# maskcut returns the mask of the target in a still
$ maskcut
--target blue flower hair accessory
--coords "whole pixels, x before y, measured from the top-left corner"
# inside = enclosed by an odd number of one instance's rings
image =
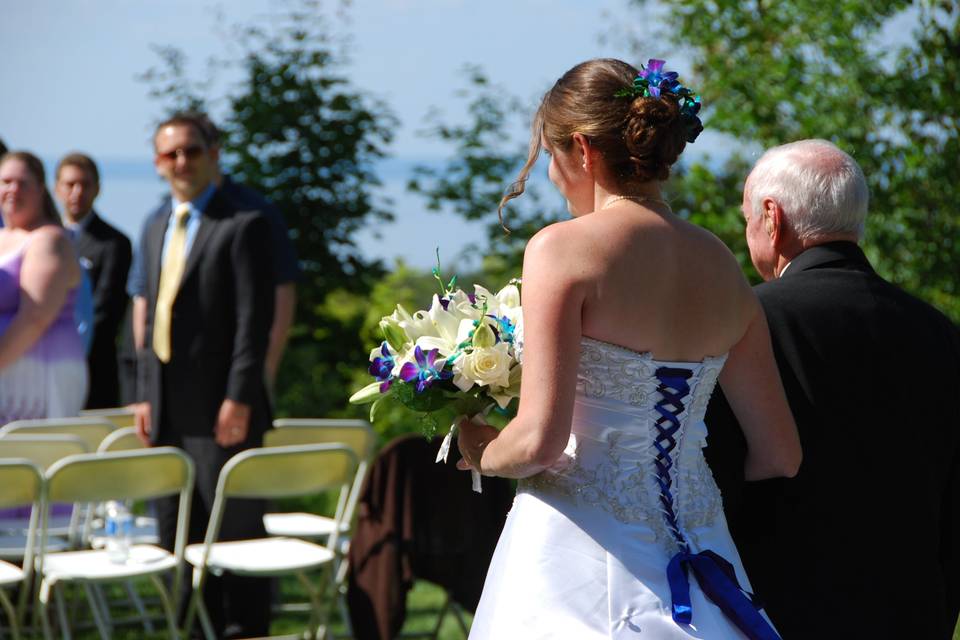
[[[683,86],[678,80],[678,73],[664,70],[665,60],[650,59],[646,67],[641,64],[641,70],[634,79],[631,86],[617,91],[613,96],[634,99],[641,97],[659,98],[665,95],[670,95],[677,98],[682,122],[686,130],[686,142],[693,143],[704,128],[698,114],[701,106],[700,97],[690,89]]]

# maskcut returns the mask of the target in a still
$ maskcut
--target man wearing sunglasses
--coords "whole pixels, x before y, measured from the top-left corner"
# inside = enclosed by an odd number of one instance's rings
[[[280,210],[260,193],[224,174],[218,165],[214,179],[218,188],[241,209],[258,209],[267,217],[271,232],[271,246],[274,261],[275,293],[274,319],[271,327],[265,373],[269,391],[273,388],[295,314],[296,300],[296,284],[300,277],[300,270],[294,245],[289,236],[288,228]],[[126,291],[133,300],[132,315],[132,326],[135,345],[138,349],[144,343],[145,306],[145,276],[141,256],[136,253],[130,272]],[[218,154],[220,149],[221,132],[205,113],[191,112],[190,116],[203,126],[204,137]],[[174,159],[177,153],[192,153],[188,150],[174,150],[174,155],[167,159]]]
[[[182,447],[196,462],[196,487],[191,510],[189,542],[199,542],[203,539],[221,466],[239,451],[260,445],[271,418],[263,374],[274,305],[274,294],[269,225],[261,210],[240,207],[217,186],[219,152],[196,114],[179,113],[160,124],[154,138],[156,171],[170,184],[170,197],[146,221],[140,242],[145,289],[145,331],[137,365],[137,431],[145,443]],[[269,633],[270,586],[268,581],[226,576],[205,588],[205,599],[219,637],[257,637]],[[244,499],[228,505],[219,539],[223,541],[265,536],[262,523],[263,503]],[[158,504],[161,544],[173,549],[178,501],[174,496]]]

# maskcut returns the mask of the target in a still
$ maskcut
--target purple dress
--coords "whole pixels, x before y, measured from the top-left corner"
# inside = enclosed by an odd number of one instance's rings
[[[0,370],[0,426],[17,419],[69,417],[76,416],[83,407],[88,385],[86,362],[82,344],[74,319],[74,306],[76,293],[75,289],[69,292],[66,302],[53,322],[35,344],[16,361]],[[0,336],[4,333],[16,314],[20,304],[20,274],[25,250],[30,241],[29,237],[21,246],[0,256]]]

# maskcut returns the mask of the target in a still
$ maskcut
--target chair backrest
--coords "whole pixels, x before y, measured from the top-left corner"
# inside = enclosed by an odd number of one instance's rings
[[[353,451],[359,462],[350,491],[341,493],[336,507],[335,517],[351,524],[361,488],[365,479],[376,441],[376,435],[369,423],[363,420],[351,419],[279,419],[274,421],[275,428],[264,433],[264,446],[269,447],[305,444],[338,443],[346,445]]]
[[[65,457],[89,452],[85,442],[77,436],[64,434],[52,434],[44,433],[32,434],[28,431],[18,431],[10,434],[0,434],[0,458],[20,458],[29,460],[43,471],[49,468],[52,464]]]
[[[7,434],[20,433],[34,435],[43,433],[52,434],[64,434],[77,436],[86,443],[88,451],[96,451],[104,438],[115,428],[110,421],[100,418],[78,417],[76,418],[40,419],[32,420],[20,420],[9,423],[0,430],[0,437]]]
[[[241,452],[232,457],[221,470],[205,539],[205,555],[218,535],[226,500],[232,498],[273,498],[296,497],[318,493],[338,487],[342,495],[349,491],[349,485],[355,474],[357,463],[356,455],[347,446],[336,444],[311,444],[249,449]],[[337,529],[330,537],[332,543],[336,543]]]
[[[133,410],[127,407],[117,407],[115,408],[91,409],[81,411],[80,416],[85,417],[102,418],[110,421],[117,429],[135,426],[135,414]]]
[[[279,419],[274,421],[274,429],[267,431],[264,435],[264,446],[271,447],[304,444],[341,443],[351,448],[359,461],[370,460],[377,437],[368,422],[361,420],[300,419]]]
[[[338,418],[278,418],[273,420],[273,427],[278,428],[283,428],[293,426],[345,426],[368,425],[367,421],[360,419]]]
[[[33,569],[37,527],[43,498],[43,471],[31,461],[23,458],[19,459],[12,458],[0,460],[0,508],[16,507],[28,505],[32,507],[28,528],[26,532],[22,567],[24,574],[24,584],[30,584]],[[19,600],[18,611],[22,612],[28,589],[22,588]]]
[[[236,455],[228,461],[221,471],[216,491],[226,498],[270,498],[293,497],[308,495],[347,484],[351,480],[357,464],[356,456],[347,446],[336,444],[309,444],[249,449]]]
[[[137,435],[135,427],[130,426],[119,428],[109,434],[101,443],[98,449],[99,452],[107,452],[128,451],[141,450],[147,448],[142,442]]]
[[[0,460],[0,508],[5,508],[37,504],[40,500],[43,478],[43,471],[34,462],[27,458],[17,459],[13,457],[4,456],[5,459]]]
[[[76,455],[65,458],[54,464],[46,473],[47,482],[46,497],[52,502],[100,502],[110,500],[138,500],[172,495],[180,492],[188,485],[192,486],[194,474],[193,462],[182,450],[172,447],[159,447],[134,451],[125,451]]]
[[[177,517],[177,529],[174,553],[178,559],[182,557],[187,537],[187,524],[190,514],[190,500],[193,494],[194,471],[193,462],[183,451],[174,447],[157,447],[138,451],[120,451],[104,453],[88,453],[64,458],[47,470],[43,496],[43,518],[41,524],[41,561],[46,544],[47,522],[49,515],[49,505],[55,502],[103,502],[107,500],[142,500],[180,494],[180,507]]]

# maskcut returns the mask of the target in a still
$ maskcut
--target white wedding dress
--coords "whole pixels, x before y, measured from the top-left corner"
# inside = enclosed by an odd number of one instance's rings
[[[724,518],[720,494],[702,454],[706,436],[703,413],[727,356],[706,358],[702,363],[660,362],[648,355],[586,337],[582,338],[575,406],[570,440],[564,455],[550,469],[522,481],[492,560],[469,638],[473,639],[571,639],[778,638],[768,621],[737,587],[750,588]],[[729,573],[735,572],[736,582],[722,574],[725,559]]]

